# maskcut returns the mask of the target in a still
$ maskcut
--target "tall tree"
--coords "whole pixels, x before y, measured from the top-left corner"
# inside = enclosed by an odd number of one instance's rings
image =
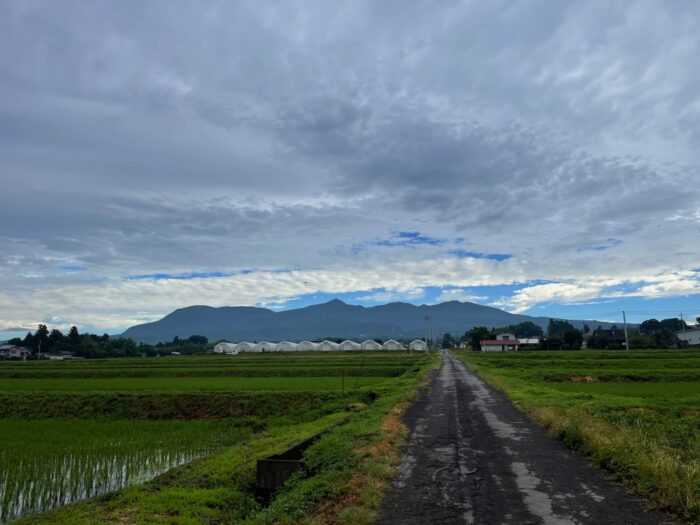
[[[483,326],[479,327],[475,327],[468,331],[467,334],[469,344],[472,350],[482,350],[480,345],[482,340],[488,340],[491,336],[490,331],[486,327]]]
[[[42,352],[48,351],[48,338],[49,332],[47,326],[43,324],[39,324],[37,330],[34,335],[34,346],[35,350],[39,350]]]
[[[442,348],[453,348],[455,345],[455,340],[451,334],[449,333],[444,333],[442,340]]]
[[[548,336],[551,337],[563,338],[565,332],[569,330],[577,330],[568,321],[562,320],[550,319],[549,322],[547,332]]]

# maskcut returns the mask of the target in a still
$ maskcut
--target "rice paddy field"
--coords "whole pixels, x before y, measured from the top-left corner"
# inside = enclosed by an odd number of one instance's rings
[[[114,359],[55,362],[0,362],[0,433],[4,442],[0,450],[0,524],[20,518],[30,523],[137,522],[215,522],[237,520],[265,510],[254,496],[251,450],[261,457],[321,430],[330,430],[378,410],[388,411],[399,396],[412,389],[432,358],[424,353],[368,352],[270,354]],[[167,503],[154,503],[152,487],[164,483],[175,496]],[[186,506],[179,504],[185,495],[200,494]],[[182,480],[193,470],[201,469],[197,480]],[[159,498],[170,492],[158,490]],[[139,516],[134,516],[136,499]]]
[[[652,506],[670,511],[691,522],[700,522],[700,349],[683,349],[679,350],[634,350],[629,355],[622,351],[495,352],[455,352],[458,357],[490,383],[505,391],[519,407],[572,447],[591,457],[596,464],[614,473],[616,477],[647,498]]]

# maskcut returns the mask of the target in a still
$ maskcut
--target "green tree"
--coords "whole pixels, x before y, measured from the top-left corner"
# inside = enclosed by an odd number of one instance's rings
[[[584,334],[588,333],[590,332],[590,328],[588,324],[584,323],[583,330]]]
[[[47,352],[60,350],[62,348],[63,344],[64,337],[61,331],[57,329],[52,329],[48,337]]]
[[[39,324],[37,330],[34,335],[34,350],[40,350],[42,353],[48,351],[48,340],[49,332],[47,326],[43,324]]]
[[[442,340],[441,348],[447,348],[445,349],[452,348],[455,346],[455,340],[451,334],[449,333],[444,333]]]
[[[670,332],[678,332],[688,328],[685,322],[680,319],[676,318],[668,318],[670,319],[665,319],[660,322],[660,327]]]
[[[640,333],[645,334],[652,334],[661,328],[660,322],[656,319],[649,319],[642,322],[639,327]]]
[[[563,341],[567,349],[576,350],[580,349],[583,341],[583,335],[579,330],[575,329],[569,329],[564,332],[563,337]]]
[[[482,340],[487,340],[491,337],[491,333],[486,327],[482,326],[480,327],[474,327],[467,332],[467,340],[472,350],[481,350],[481,346],[480,344]]]
[[[569,330],[575,330],[572,324],[567,321],[563,320],[550,319],[548,324],[547,335],[550,337],[563,338],[565,332]]]

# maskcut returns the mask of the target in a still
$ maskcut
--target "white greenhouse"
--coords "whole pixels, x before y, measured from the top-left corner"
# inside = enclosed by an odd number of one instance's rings
[[[310,351],[317,350],[318,348],[318,344],[307,340],[306,340],[299,342],[296,349],[299,351]]]
[[[235,349],[236,353],[243,352],[252,352],[256,351],[254,349],[255,345],[253,343],[245,342],[239,342],[239,343],[235,345]]]
[[[256,352],[271,352],[276,351],[277,344],[273,343],[264,341],[256,344],[253,351]]]
[[[426,342],[420,339],[417,339],[410,342],[409,347],[410,350],[422,351],[426,351],[428,349],[427,346]]]
[[[341,343],[340,342],[339,349],[342,350],[360,350],[362,346],[358,343],[354,341],[348,340],[346,340]]]
[[[217,344],[214,348],[214,352],[216,353],[231,354],[235,355],[239,352],[236,348],[238,345],[226,342],[222,342]]]
[[[295,343],[287,341],[283,341],[277,344],[277,351],[295,351],[299,348],[298,347],[297,343]]]
[[[339,349],[339,344],[331,341],[325,340],[318,344],[317,350],[324,351],[334,351]]]
[[[383,349],[388,350],[404,350],[405,348],[402,344],[396,341],[396,340],[391,339],[386,341],[383,345]]]
[[[365,340],[365,341],[361,343],[361,349],[364,350],[382,350],[383,348],[381,344],[373,340]]]

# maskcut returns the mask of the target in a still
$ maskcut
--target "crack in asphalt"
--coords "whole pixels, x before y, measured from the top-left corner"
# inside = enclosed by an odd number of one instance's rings
[[[420,400],[407,410],[404,421],[411,430],[395,477],[379,512],[377,524],[427,524],[434,523],[563,525],[568,524],[652,524],[673,523],[661,514],[644,510],[643,502],[608,480],[604,475],[528,419],[504,394],[488,385],[453,355],[443,351],[440,369],[433,379],[429,394],[423,393]]]

